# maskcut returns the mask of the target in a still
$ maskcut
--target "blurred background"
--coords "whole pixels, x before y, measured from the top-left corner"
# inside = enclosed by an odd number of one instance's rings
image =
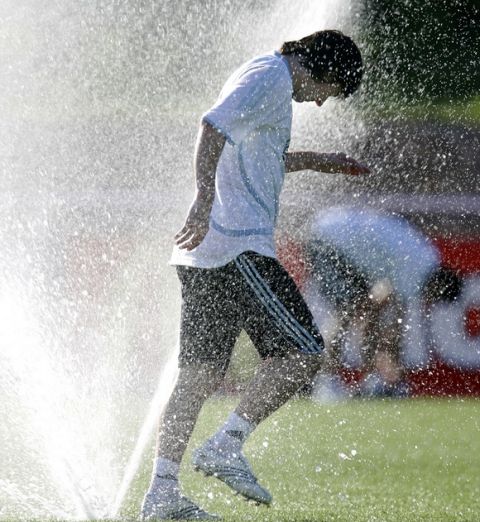
[[[159,372],[175,354],[180,301],[175,272],[168,264],[174,233],[181,225],[193,191],[192,156],[200,115],[212,105],[227,76],[244,61],[318,29],[337,28],[354,37],[363,53],[367,75],[360,93],[344,104],[331,100],[321,109],[301,104],[295,107],[291,147],[345,152],[371,165],[373,175],[357,179],[303,172],[286,179],[278,233],[280,253],[300,283],[308,275],[302,263],[291,259],[309,239],[311,221],[318,212],[333,205],[353,203],[403,215],[438,244],[445,261],[468,279],[470,291],[455,309],[456,325],[442,361],[434,346],[424,347],[432,325],[417,317],[414,337],[405,341],[413,370],[422,372],[417,393],[480,394],[480,156],[480,4],[474,0],[324,0],[259,0],[227,1],[91,0],[85,1],[3,0],[0,6],[0,238],[0,417],[0,461],[5,464],[0,481],[0,516],[52,514],[61,517],[85,517],[105,512],[103,498],[114,496],[157,387]],[[226,388],[237,389],[251,373],[256,357],[245,342],[246,355],[236,354]],[[42,468],[33,478],[27,472],[32,466]],[[425,379],[437,367],[435,382]],[[455,371],[454,388],[445,385]],[[463,365],[462,350],[469,353]]]

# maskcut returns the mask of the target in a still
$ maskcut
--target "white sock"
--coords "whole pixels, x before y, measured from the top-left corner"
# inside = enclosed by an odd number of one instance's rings
[[[168,497],[179,493],[178,476],[180,465],[172,460],[160,457],[158,457],[155,461],[149,492],[158,496],[166,496]]]
[[[219,449],[226,452],[240,452],[245,441],[255,428],[256,426],[234,412],[232,412],[224,424],[214,435],[210,440],[213,445]]]

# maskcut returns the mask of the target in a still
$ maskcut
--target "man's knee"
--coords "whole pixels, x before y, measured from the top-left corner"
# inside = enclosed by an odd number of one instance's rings
[[[317,353],[311,354],[304,353],[298,350],[291,350],[287,357],[290,366],[296,369],[307,378],[313,377],[322,368],[325,363],[325,351]]]
[[[306,366],[309,370],[309,375],[314,375],[321,370],[325,363],[326,359],[326,355],[325,351],[317,354],[301,354],[301,358]]]

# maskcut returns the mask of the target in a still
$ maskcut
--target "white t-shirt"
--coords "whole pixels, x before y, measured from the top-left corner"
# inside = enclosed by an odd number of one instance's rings
[[[436,248],[427,237],[402,218],[384,214],[368,209],[337,207],[321,213],[316,218],[312,227],[312,236],[325,241],[342,253],[369,278],[371,283],[387,277],[397,293],[406,300],[418,295],[430,273],[440,265],[440,258]]]
[[[210,228],[205,238],[199,246],[190,251],[174,247],[170,264],[210,268],[223,266],[243,252],[250,250],[269,257],[275,257],[275,248],[273,234],[278,211],[279,198],[284,178],[284,158],[290,139],[292,116],[292,81],[288,63],[277,51],[257,57],[245,64],[232,74],[223,88],[215,105],[201,119],[220,131],[227,139],[217,167],[215,186],[215,196],[210,219]]]

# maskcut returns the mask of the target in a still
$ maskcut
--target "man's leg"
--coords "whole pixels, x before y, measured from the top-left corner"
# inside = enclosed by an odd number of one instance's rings
[[[222,427],[203,445],[194,452],[193,462],[197,469],[201,470],[208,475],[214,475],[247,499],[252,500],[259,504],[270,504],[272,500],[270,493],[259,484],[242,452],[243,444],[256,426],[286,402],[320,370],[322,357],[318,355],[308,355],[292,351],[284,357],[273,357],[265,360],[243,394],[237,408],[230,415]]]
[[[236,412],[256,425],[273,413],[316,375],[324,361],[324,342],[309,309],[294,282],[282,266],[276,260],[248,255],[239,256],[237,266],[250,292],[251,314],[245,322],[245,329],[264,360],[256,374],[242,396]]]
[[[161,421],[157,443],[157,457],[171,460],[180,464],[200,411],[205,401],[216,389],[222,381],[224,373],[212,364],[192,363],[180,369],[178,379]]]
[[[332,308],[335,312],[335,319],[332,332],[326,340],[328,347],[326,351],[325,364],[322,368],[328,388],[328,393],[334,396],[345,397],[353,391],[346,387],[340,373],[343,368],[343,355],[345,348],[345,343],[355,323],[362,320],[365,315],[364,304],[369,301],[369,285],[364,275],[346,255],[332,246],[320,240],[310,242],[308,254],[308,261],[313,268],[310,283]],[[322,377],[321,382],[326,382]]]
[[[157,455],[154,463],[152,476],[149,488],[143,504],[142,511],[143,519],[193,519],[214,520],[218,517],[209,514],[181,495],[178,477],[181,461],[202,406],[219,385],[225,372],[219,370],[218,366],[202,363],[185,365],[180,369],[178,379],[160,423],[157,445]]]
[[[200,411],[205,401],[218,386],[223,379],[240,326],[234,312],[234,306],[227,303],[236,303],[230,290],[233,285],[228,285],[228,269],[216,269],[208,270],[179,267],[178,272],[182,286],[182,307],[180,333],[180,370],[178,379],[160,424],[157,448],[157,457],[154,464],[151,483],[142,507],[142,515],[144,519],[195,519],[212,520],[217,518],[209,514],[181,495],[178,479],[180,464]]]
[[[365,331],[366,345],[368,349],[369,357],[366,368],[371,374],[364,380],[364,390],[367,395],[383,395],[404,396],[408,395],[408,388],[403,379],[404,370],[401,360],[401,343],[404,325],[405,309],[400,300],[393,294],[386,299],[372,306],[371,313],[367,315],[367,321]]]
[[[292,351],[284,357],[272,357],[265,360],[262,364],[243,394],[235,411],[237,415],[247,420],[255,426],[272,414],[292,397],[300,388],[311,380],[321,368],[323,361],[323,356],[306,354],[296,351]]]
[[[236,410],[232,412],[223,426],[202,446],[194,453],[194,464],[203,471],[214,475],[245,497],[268,505],[271,501],[271,495],[259,485],[241,451],[244,442],[257,425],[281,406],[315,375],[323,361],[323,339],[314,323],[312,315],[292,279],[276,260],[256,255],[242,254],[236,260],[240,283],[244,289],[244,307],[248,315],[243,324],[245,329],[259,351],[264,361],[244,393]]]

